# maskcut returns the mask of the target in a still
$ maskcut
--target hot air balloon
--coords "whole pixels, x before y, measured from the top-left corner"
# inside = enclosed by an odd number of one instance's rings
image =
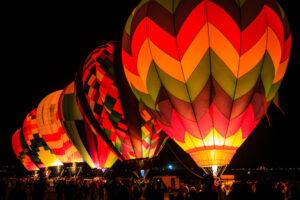
[[[60,90],[50,94],[43,99],[37,107],[36,120],[40,134],[46,143],[59,160],[63,163],[72,163],[83,162],[82,157],[76,148],[71,141],[67,134],[64,130],[58,116],[58,107],[59,99],[62,93],[62,90]]]
[[[92,132],[89,126],[84,120],[83,116],[77,104],[75,96],[75,88],[74,81],[63,90],[60,98],[58,110],[59,116],[60,121],[62,122],[62,126],[74,145],[78,150],[87,164],[92,168],[102,169],[111,168],[113,164],[118,160],[115,154],[100,136]]]
[[[61,161],[57,158],[50,148],[46,143],[39,131],[38,126],[36,120],[36,110],[38,109],[34,109],[27,115],[24,121],[23,126],[24,139],[32,153],[40,159],[45,166],[46,167],[52,167],[62,165]]]
[[[141,1],[128,19],[125,28],[122,41],[122,58],[125,74],[131,88],[138,100],[148,108],[148,112],[157,119],[163,130],[192,157],[194,161],[208,173],[211,172],[215,175],[222,172],[229,163],[237,150],[243,143],[264,115],[273,99],[277,99],[277,93],[286,70],[290,54],[291,40],[291,35],[287,19],[282,8],[275,0],[199,0],[195,1],[185,0],[174,1],[170,0]]]
[[[122,65],[118,64],[117,59],[121,57],[113,53],[116,48],[116,42],[110,42],[101,46],[92,52],[87,59],[83,67],[78,73],[76,79],[76,90],[79,104],[83,111],[87,120],[95,132],[99,134],[116,153],[119,159],[126,162],[134,172],[143,169],[149,169],[153,158],[157,156],[167,139],[166,135],[148,113],[140,107],[135,97],[132,93],[129,87],[123,72]]]
[[[23,129],[18,129],[14,134],[12,138],[12,147],[14,152],[16,156],[20,161],[26,169],[26,170],[31,171],[38,171],[39,169],[35,163],[32,160],[29,154],[28,148],[24,148],[24,144],[22,145],[20,138],[20,137],[22,130]]]

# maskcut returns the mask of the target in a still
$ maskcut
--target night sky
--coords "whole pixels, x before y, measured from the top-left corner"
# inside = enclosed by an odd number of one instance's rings
[[[88,2],[81,4],[64,5],[60,4],[31,4],[27,2],[23,4],[12,3],[1,8],[6,11],[1,18],[1,77],[1,125],[2,129],[0,142],[1,152],[1,163],[14,163],[16,159],[11,147],[11,138],[13,133],[22,126],[23,120],[30,111],[37,107],[40,101],[47,95],[56,90],[62,89],[73,81],[76,72],[90,52],[101,44],[113,40],[121,40],[124,26],[128,16],[139,1],[138,0],[110,1],[105,4]],[[292,34],[292,48],[290,62],[280,90],[280,104],[286,114],[284,115],[272,104],[268,111],[271,124],[271,128],[266,118],[261,121],[234,157],[231,164],[232,167],[257,167],[262,165],[270,167],[300,167],[300,139],[299,134],[300,114],[299,101],[297,95],[299,91],[299,63],[297,56],[299,49],[297,34],[299,12],[295,1],[289,1],[279,0],[287,15],[290,23]],[[167,158],[168,153],[166,148],[161,158]]]

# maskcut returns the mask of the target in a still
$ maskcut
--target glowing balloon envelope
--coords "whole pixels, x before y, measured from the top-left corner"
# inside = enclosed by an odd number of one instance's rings
[[[63,91],[59,101],[59,106],[58,111],[60,120],[65,131],[86,162],[91,168],[95,168],[102,169],[111,168],[113,164],[117,161],[117,157],[109,147],[100,136],[92,132],[89,126],[84,120],[83,116],[77,104],[75,96],[75,92],[74,81],[63,90]]]
[[[62,94],[62,90],[60,90],[50,94],[43,99],[38,106],[37,110],[36,119],[39,131],[45,141],[50,148],[57,157],[62,163],[66,163],[83,162],[82,157],[76,148],[71,141],[67,134],[64,130],[58,116],[58,106],[60,95]]]
[[[23,125],[23,129],[24,137],[25,141],[32,152],[35,155],[43,162],[46,167],[51,167],[59,165],[63,165],[62,164],[58,158],[57,158],[48,145],[47,145],[42,136],[39,132],[38,126],[36,120],[36,109],[34,109],[27,115],[24,121]]]
[[[24,147],[21,143],[20,139],[20,135],[22,130],[20,129],[18,129],[14,134],[12,138],[12,147],[14,152],[16,156],[27,170],[30,171],[36,171],[40,169],[35,165],[35,164],[30,157],[28,153],[28,149]]]
[[[166,141],[167,137],[158,125],[144,109],[144,111],[140,108],[138,103],[131,91],[124,76],[122,77],[123,70],[122,65],[118,65],[116,60],[117,56],[114,56],[115,42],[111,42],[101,46],[92,52],[87,59],[84,65],[83,70],[78,73],[76,81],[76,85],[78,101],[82,108],[85,115],[91,126],[110,146],[117,154],[120,160],[132,161],[133,168],[148,168],[146,162],[150,164],[153,157],[156,157]]]
[[[257,0],[238,1],[234,0],[201,0],[197,1],[181,0],[177,1],[167,0],[150,0],[141,2],[129,17],[124,31],[122,45],[122,58],[125,74],[132,90],[140,102],[146,105],[151,115],[158,119],[162,129],[188,153],[200,167],[215,174],[219,173],[223,167],[229,164],[236,151],[243,143],[264,115],[270,103],[276,96],[288,64],[291,44],[291,34],[286,16],[278,3],[274,0],[265,1]]]

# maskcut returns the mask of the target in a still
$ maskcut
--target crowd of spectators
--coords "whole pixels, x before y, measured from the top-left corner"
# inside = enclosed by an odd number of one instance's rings
[[[60,178],[52,179],[40,178],[36,179],[32,178],[22,178],[18,179],[14,178],[4,178],[0,181],[1,189],[0,200],[74,200],[125,200],[148,199],[163,200],[165,192],[167,189],[164,183],[159,179],[154,179],[151,181],[129,179],[123,180],[118,178],[107,180],[98,180],[84,179],[68,178],[70,179]]]
[[[227,185],[222,181],[216,181],[210,178],[206,178],[201,186],[197,188],[195,187],[190,187],[182,186],[177,194],[174,198],[170,198],[170,200],[300,200],[300,181],[273,181],[270,179],[266,180],[246,181],[234,181],[232,185]]]
[[[118,179],[116,178],[108,180],[100,179],[95,180],[87,179],[63,178],[49,179],[43,178],[34,179],[32,178],[14,179],[3,178],[0,182],[0,200],[52,200],[161,200],[165,199],[174,200],[300,200],[300,181],[286,181],[284,182],[267,180],[259,181],[236,181],[230,185],[226,184],[220,180],[216,180],[211,177],[206,177],[199,185],[193,186],[182,184],[179,189],[174,190],[168,189],[162,179],[156,178],[150,180]]]

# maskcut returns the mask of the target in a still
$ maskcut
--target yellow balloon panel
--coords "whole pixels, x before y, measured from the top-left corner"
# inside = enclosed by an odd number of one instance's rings
[[[246,138],[243,138],[242,130],[240,128],[237,133],[229,137],[225,138],[220,135],[216,129],[212,129],[208,135],[205,138],[201,139],[196,138],[187,132],[186,131],[185,138],[185,142],[183,143],[174,139],[177,144],[185,151],[190,154],[190,155],[199,166],[226,165],[228,165],[233,157],[237,149],[242,145]]]
[[[197,164],[202,167],[216,165],[228,165],[230,162],[236,151],[236,150],[217,149],[213,149],[209,150],[206,150],[198,151],[191,153],[190,154],[190,155]]]

